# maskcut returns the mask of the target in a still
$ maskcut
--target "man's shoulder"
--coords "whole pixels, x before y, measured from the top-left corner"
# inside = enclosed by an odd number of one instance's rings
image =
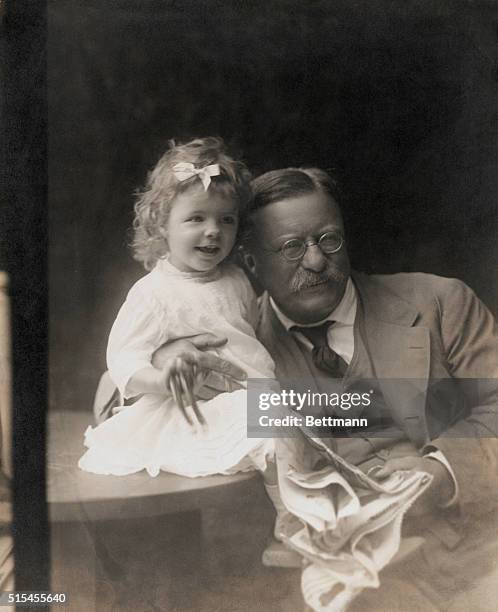
[[[400,273],[380,274],[375,274],[355,273],[355,278],[369,279],[370,281],[380,283],[390,287],[405,286],[415,286],[428,289],[440,288],[444,288],[454,282],[462,282],[457,279],[423,272],[398,272]]]
[[[369,275],[362,273],[355,273],[354,278],[356,285],[367,289],[374,288],[381,291],[390,292],[407,301],[424,301],[428,299],[439,298],[443,299],[448,296],[464,291],[471,291],[469,287],[462,281],[458,279],[420,272],[402,272],[391,274],[375,274]]]

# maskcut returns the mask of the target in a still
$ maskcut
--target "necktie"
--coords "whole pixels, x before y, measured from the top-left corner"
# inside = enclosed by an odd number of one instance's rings
[[[343,378],[348,366],[344,359],[328,346],[327,332],[329,328],[333,323],[333,321],[328,321],[320,325],[313,327],[302,327],[294,326],[292,329],[301,333],[313,344],[312,357],[314,363],[316,367],[325,372],[334,378]]]
[[[329,347],[328,342],[328,329],[335,322],[329,321],[314,327],[302,327],[294,326],[292,329],[301,333],[313,344],[312,357],[313,362],[317,368],[326,373],[332,378],[339,379],[343,378],[348,366],[344,359]],[[345,417],[346,415],[337,407],[331,407],[325,409],[325,413],[332,416]],[[350,435],[348,429],[336,427],[333,435],[342,437]],[[336,443],[332,442],[333,449],[336,450]]]

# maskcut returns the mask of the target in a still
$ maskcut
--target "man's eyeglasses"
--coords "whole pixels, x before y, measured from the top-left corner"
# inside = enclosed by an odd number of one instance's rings
[[[323,253],[327,255],[332,254],[340,250],[344,242],[344,237],[338,232],[333,231],[324,233],[317,241],[313,240],[305,241],[298,239],[291,239],[285,242],[276,252],[281,253],[284,258],[289,261],[296,261],[302,259],[304,256],[308,247],[316,245],[320,248]]]

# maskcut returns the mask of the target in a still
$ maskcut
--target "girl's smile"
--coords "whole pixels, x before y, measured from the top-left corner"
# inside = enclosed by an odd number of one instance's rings
[[[198,250],[209,255],[213,255],[217,253],[220,249],[218,246],[214,245],[205,245],[207,246],[202,246],[196,247]]]
[[[174,200],[164,233],[168,242],[169,256],[169,262],[181,271],[207,271],[212,269],[224,260],[232,250],[236,237],[238,225],[238,215],[237,208],[232,199],[211,189],[204,191],[202,185],[197,185],[178,195]]]

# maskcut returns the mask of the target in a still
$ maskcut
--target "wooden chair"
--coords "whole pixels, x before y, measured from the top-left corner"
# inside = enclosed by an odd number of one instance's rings
[[[14,589],[14,575],[13,542],[10,533],[10,524],[12,520],[12,507],[10,489],[10,480],[13,474],[12,457],[12,410],[11,381],[11,353],[10,330],[10,313],[8,291],[8,278],[6,272],[0,271],[0,590],[7,591]],[[13,610],[13,606],[7,609]]]

